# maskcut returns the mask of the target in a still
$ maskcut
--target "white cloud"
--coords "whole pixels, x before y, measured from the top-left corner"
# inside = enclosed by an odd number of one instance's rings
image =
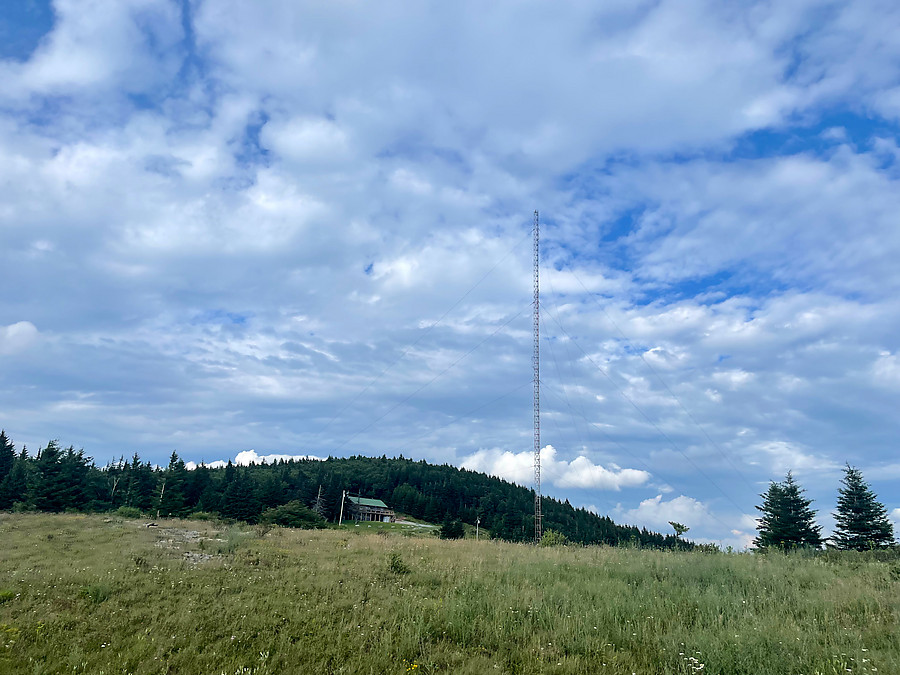
[[[227,461],[223,460],[216,460],[211,462],[202,462],[202,464],[208,468],[213,469],[223,468],[227,465]],[[185,462],[185,466],[187,470],[193,470],[197,468],[201,463],[196,462],[192,461]]]
[[[41,42],[29,61],[22,64],[0,60],[0,73],[5,81],[4,94],[25,100],[29,94],[84,94],[95,90],[118,86],[132,93],[142,92],[175,74],[180,62],[178,44],[182,36],[178,6],[167,0],[99,0],[89,3],[72,0],[57,0],[53,3],[56,16],[55,28]]]
[[[886,351],[882,351],[872,366],[872,372],[876,381],[886,386],[896,388],[900,388],[900,359],[897,354]]]
[[[6,326],[0,326],[0,355],[10,355],[23,351],[35,343],[39,336],[37,328],[31,323],[27,321],[22,321]]]
[[[761,463],[761,459],[765,457],[765,465],[781,477],[789,471],[805,473],[832,471],[840,467],[840,463],[829,458],[806,451],[801,445],[785,441],[767,441],[752,445],[748,448],[750,463],[756,464]]]
[[[254,450],[248,450],[237,453],[233,460],[233,464],[240,466],[248,466],[254,464],[270,464],[280,461],[321,460],[324,458],[311,455],[272,454],[260,455]],[[227,465],[227,460],[216,460],[211,462],[204,462],[205,466],[212,468],[221,468]],[[199,464],[196,462],[190,461],[185,463],[187,470],[194,470]]]
[[[753,379],[753,374],[742,370],[728,370],[713,372],[712,379],[720,386],[724,386],[730,389],[735,390],[744,386]]]
[[[624,487],[633,487],[645,484],[651,475],[645,471],[632,469],[623,469],[615,465],[603,466],[592,462],[588,457],[581,455],[568,462],[557,458],[557,450],[551,445],[547,445],[541,451],[542,483],[549,483],[559,488],[571,488],[612,490],[617,491]],[[530,486],[533,482],[533,453],[527,451],[518,453],[496,449],[478,451],[461,459],[458,465],[467,469],[487,473],[524,486]]]
[[[310,455],[300,455],[278,454],[259,455],[253,450],[241,451],[235,456],[234,463],[238,465],[245,466],[252,464],[266,464],[276,462],[280,460],[288,461],[293,460],[322,460],[323,458]]]
[[[900,508],[894,508],[890,513],[890,517],[894,524],[895,536],[900,534]]]
[[[651,528],[658,530],[668,528],[668,521],[675,521],[692,528],[697,528],[708,524],[711,518],[710,514],[706,505],[696,499],[683,495],[664,501],[662,495],[641,501],[636,508],[628,509],[619,504],[614,512],[623,522]]]
[[[305,163],[310,166],[319,166],[325,164],[333,164],[342,160],[348,155],[349,143],[346,132],[335,122],[324,118],[297,117],[287,120],[267,122],[260,133],[260,139],[264,146],[270,148],[280,155],[291,160]]]

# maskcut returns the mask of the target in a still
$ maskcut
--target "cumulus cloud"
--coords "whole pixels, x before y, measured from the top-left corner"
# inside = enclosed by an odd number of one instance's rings
[[[645,484],[651,476],[648,472],[634,469],[623,469],[612,463],[606,467],[592,462],[588,457],[581,455],[570,461],[557,458],[557,450],[550,444],[541,449],[542,483],[548,483],[560,488],[600,489],[617,491],[624,487],[633,487]],[[524,486],[528,486],[533,483],[533,453],[527,452],[515,453],[496,449],[478,451],[460,459],[460,466],[467,469],[487,473]]]
[[[896,536],[900,531],[900,508],[894,508],[890,513],[890,517],[893,522]]]
[[[259,455],[254,449],[238,452],[232,461],[233,464],[240,466],[247,466],[255,464],[271,464],[279,461],[322,460],[323,458],[310,455],[271,454],[263,455]],[[216,460],[211,462],[204,462],[205,466],[212,468],[221,468],[227,466],[227,460]],[[197,462],[189,461],[184,464],[190,470],[194,469],[199,465]]]
[[[175,74],[180,62],[178,46],[182,37],[179,12],[174,4],[165,0],[103,0],[86,5],[74,0],[57,0],[53,3],[56,16],[55,29],[42,40],[29,60],[24,63],[0,62],[0,71],[4,76],[6,96],[25,99],[28,94],[66,94],[121,87],[132,93],[142,93]]]
[[[27,321],[22,321],[6,326],[0,326],[0,355],[11,355],[22,351],[28,348],[35,342],[39,335],[37,328],[31,323]]]
[[[304,162],[307,166],[312,166],[332,163],[344,158],[348,151],[348,141],[346,133],[334,121],[323,118],[295,118],[286,120],[267,122],[261,132],[261,140],[264,146],[270,148],[280,155],[291,160]]]
[[[679,522],[692,528],[708,524],[710,519],[710,514],[707,506],[696,499],[683,495],[664,501],[662,494],[642,501],[636,508],[630,509],[618,504],[614,513],[625,522],[655,529],[665,529],[670,521]]]

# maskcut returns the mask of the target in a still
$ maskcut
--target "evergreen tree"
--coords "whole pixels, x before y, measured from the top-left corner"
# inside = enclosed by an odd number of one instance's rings
[[[209,468],[202,463],[191,471],[187,471],[187,476],[185,488],[185,507],[189,510],[194,510],[198,509],[204,511],[213,509],[202,508],[206,502],[215,501],[212,498],[212,478]]]
[[[69,446],[59,457],[60,474],[57,495],[63,509],[74,509],[83,510],[89,500],[90,488],[90,477],[89,473],[92,466],[92,459],[85,457],[83,450],[75,451],[73,446]]]
[[[152,507],[156,490],[156,476],[152,466],[149,462],[141,464],[139,456],[135,453],[132,459],[126,490],[126,497],[125,504],[143,511],[150,511]]]
[[[28,480],[29,461],[27,449],[23,446],[10,471],[0,483],[0,510],[10,509],[17,504],[27,503],[29,499]]]
[[[435,497],[429,497],[427,503],[423,516],[423,519],[429,522],[434,523],[441,521],[441,504]]]
[[[839,493],[835,516],[836,528],[833,540],[835,547],[844,550],[865,550],[888,547],[894,543],[893,527],[888,518],[887,508],[881,504],[864,479],[860,471],[847,464]]]
[[[259,485],[257,493],[257,498],[263,511],[286,503],[284,496],[284,486],[279,477],[271,470],[264,475]]]
[[[440,539],[462,539],[465,535],[465,531],[462,522],[458,520],[452,520],[448,515],[444,520],[439,532]]]
[[[66,508],[66,477],[63,471],[58,441],[52,440],[46,446],[38,451],[38,455],[34,463],[36,471],[34,489],[34,505],[38,510],[43,511],[59,512]]]
[[[222,499],[221,514],[226,517],[247,522],[256,522],[261,510],[254,484],[248,470],[236,472],[233,480],[227,485]]]
[[[187,472],[184,462],[178,457],[177,452],[173,451],[167,468],[160,484],[157,508],[157,514],[163,516],[180,517],[185,515],[185,486],[187,479]]]
[[[0,430],[0,483],[5,478],[12,468],[16,458],[14,445],[7,436],[4,430]]]
[[[809,507],[813,500],[803,497],[803,490],[794,480],[790,470],[782,483],[771,483],[767,492],[761,495],[764,499],[763,505],[755,507],[763,513],[758,525],[758,536],[753,542],[759,549],[778,548],[784,550],[801,547],[819,548],[822,544],[821,529],[814,521],[815,511]]]
[[[119,460],[114,462],[110,462],[103,470],[105,481],[106,494],[104,495],[108,504],[109,508],[114,509],[124,505],[129,475],[131,467],[130,463],[125,462],[124,457],[120,456]]]

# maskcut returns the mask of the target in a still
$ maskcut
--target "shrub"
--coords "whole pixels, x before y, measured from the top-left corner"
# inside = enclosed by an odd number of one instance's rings
[[[215,521],[219,520],[219,516],[217,514],[204,511],[198,511],[190,514],[190,519],[202,521]]]
[[[324,519],[296,499],[284,505],[268,509],[260,516],[260,522],[270,524],[303,529],[320,529],[326,526]]]
[[[439,535],[441,539],[459,539],[464,537],[465,533],[464,527],[460,520],[452,520],[446,519],[440,528]]]
[[[79,593],[82,597],[86,598],[93,603],[98,604],[103,602],[109,598],[110,594],[110,590],[106,585],[98,584],[92,584],[94,585],[82,586]]]
[[[568,538],[563,534],[557,531],[551,529],[543,532],[540,542],[540,546],[544,547],[559,546],[567,545],[569,542]]]
[[[114,513],[118,516],[123,518],[127,518],[136,519],[142,517],[142,513],[138,508],[130,506],[120,506]]]
[[[391,573],[401,575],[409,574],[411,570],[407,564],[402,559],[398,552],[394,552],[390,554],[388,568]]]
[[[6,589],[2,589],[4,590],[0,590],[0,604],[2,604],[12,600],[17,596],[14,591]]]

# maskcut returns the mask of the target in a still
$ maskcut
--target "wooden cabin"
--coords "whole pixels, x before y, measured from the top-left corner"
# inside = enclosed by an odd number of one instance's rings
[[[383,501],[375,499],[371,499],[348,495],[349,507],[349,519],[359,521],[395,522],[396,517],[395,512],[386,505]]]

